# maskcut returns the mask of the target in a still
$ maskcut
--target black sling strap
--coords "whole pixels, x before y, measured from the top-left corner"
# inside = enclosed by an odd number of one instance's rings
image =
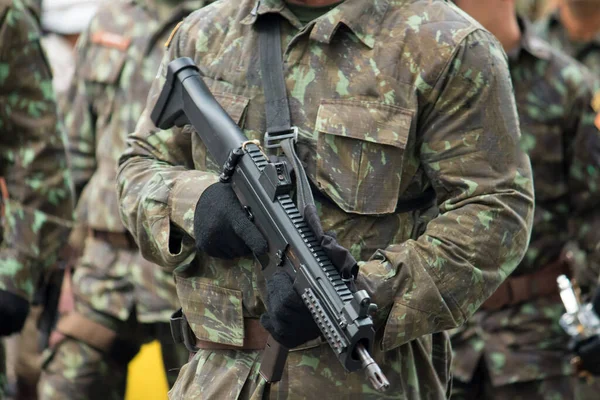
[[[280,34],[280,16],[273,14],[262,15],[258,25],[259,37],[260,64],[265,98],[265,106],[267,127],[264,141],[264,145],[267,149],[280,147],[281,141],[288,139],[297,140],[297,128],[292,126],[283,70],[282,52]]]
[[[297,139],[297,128],[291,125],[290,110],[285,83],[280,34],[280,16],[273,14],[267,14],[260,17],[258,24],[261,73],[265,99],[266,124],[267,130],[264,141],[267,148],[281,147],[296,174],[297,204],[299,210],[334,264],[339,270],[342,277],[350,284],[358,273],[358,264],[347,249],[338,244],[334,236],[323,231],[307,176],[301,162],[296,153],[294,144]]]

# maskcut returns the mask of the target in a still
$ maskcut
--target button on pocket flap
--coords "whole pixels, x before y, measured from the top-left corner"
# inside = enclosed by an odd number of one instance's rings
[[[187,278],[176,276],[176,283],[177,293],[184,313],[196,337],[200,340],[242,347],[244,338],[244,329],[242,299],[242,295],[240,291],[221,287],[208,283],[200,278],[194,277]]]
[[[92,61],[81,64],[81,72],[84,79],[88,81],[109,84],[115,84],[119,78],[127,57],[127,52],[115,47],[108,47],[104,45],[92,43],[85,58]]]
[[[412,112],[408,110],[395,106],[374,102],[347,100],[323,100],[319,108],[316,123],[316,130],[324,133],[352,138],[370,142],[388,145],[405,149],[412,119]]]
[[[218,92],[213,93],[215,98],[221,106],[227,113],[232,119],[236,123],[241,126],[243,125],[243,117],[244,117],[246,108],[249,102],[248,98],[243,96],[224,93]]]

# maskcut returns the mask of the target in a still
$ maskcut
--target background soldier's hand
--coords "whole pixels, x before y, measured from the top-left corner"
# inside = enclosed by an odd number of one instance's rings
[[[571,343],[571,346],[573,350],[577,355],[579,359],[577,363],[576,368],[582,371],[587,372],[595,376],[600,376],[600,335],[597,335],[584,340],[576,340]],[[597,288],[592,299],[592,306],[595,313],[600,317],[600,288]]]
[[[230,184],[217,182],[206,189],[202,194],[196,206],[194,218],[194,232],[196,240],[196,247],[199,252],[204,252],[211,256],[226,259],[231,259],[254,254],[261,255],[267,252],[268,245],[266,240],[257,228],[250,220],[236,197]]]
[[[300,297],[293,288],[293,282],[291,277],[283,271],[278,271],[271,278],[267,280],[267,304],[268,314],[261,315],[261,323],[277,342],[290,349],[298,346],[308,341],[316,338],[320,335],[320,331],[313,319],[308,309]]]
[[[576,367],[581,370],[589,373],[595,376],[600,376],[600,336],[594,336],[594,337],[574,343],[574,350],[580,359]]]
[[[22,329],[29,311],[29,304],[27,300],[17,295],[0,289],[0,336],[7,336],[20,331]]]

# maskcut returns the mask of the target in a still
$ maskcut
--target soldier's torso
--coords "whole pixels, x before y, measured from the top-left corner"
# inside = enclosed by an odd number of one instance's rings
[[[529,249],[524,259],[514,273],[516,275],[535,271],[557,259],[569,238],[568,218],[573,211],[569,198],[569,184],[572,179],[569,153],[581,124],[589,123],[589,121],[578,121],[581,110],[574,111],[575,105],[589,105],[589,100],[582,100],[581,87],[587,84],[586,80],[589,76],[585,70],[564,55],[552,49],[549,45],[534,36],[530,41],[532,50],[522,49],[518,59],[510,62],[511,72],[522,134],[522,147],[530,156],[534,175],[536,203],[532,235]]]
[[[422,148],[417,134],[433,117],[426,113],[432,108],[433,88],[443,73],[458,43],[477,28],[456,15],[442,2],[416,1],[405,7],[395,7],[386,1],[372,1],[362,12],[369,24],[350,24],[334,24],[336,10],[299,31],[292,26],[294,18],[284,13],[292,22],[281,22],[284,71],[292,122],[299,130],[297,150],[313,185],[324,228],[336,231],[339,242],[351,250],[357,259],[384,258],[377,250],[417,237],[435,213],[420,217],[418,212],[396,213],[396,205],[403,200],[420,194],[431,184],[421,168],[417,153],[438,149]],[[266,126],[257,34],[253,31],[251,15],[239,21],[238,15],[249,15],[254,1],[244,1],[234,15],[224,1],[200,11],[202,16],[210,15],[211,23],[194,25],[195,17],[183,25],[188,39],[180,53],[194,58],[213,94],[228,113],[243,129],[248,138],[262,140]],[[243,340],[243,317],[258,318],[265,310],[259,295],[261,280],[251,259],[219,260],[198,253],[194,264],[177,272],[178,294],[194,333],[203,340],[240,346]],[[437,362],[449,354],[444,338],[432,345],[432,336],[426,337],[388,353],[386,363],[398,386],[408,382],[408,375],[419,369],[421,381],[402,390],[406,398],[443,398],[445,389],[444,368]],[[326,347],[294,354],[288,362],[300,374],[289,383],[289,393],[316,393],[313,384],[338,382],[339,393],[363,393],[359,376],[350,376],[341,369]],[[194,169],[218,173],[222,167],[214,162],[198,138],[191,135]],[[227,387],[227,396],[236,397],[255,359],[239,352],[230,359],[252,358],[242,370],[240,387]],[[430,357],[433,346],[440,352],[434,370]],[[394,275],[388,263],[382,262],[380,273]],[[316,363],[314,373],[302,367],[303,362]],[[448,89],[460,96],[465,87]],[[211,381],[197,387],[212,388]],[[303,384],[301,376],[311,380]],[[469,84],[477,85],[475,76]],[[470,133],[464,140],[474,140]]]
[[[535,200],[534,223],[529,247],[525,257],[514,272],[513,276],[538,272],[557,259],[568,241],[573,239],[573,227],[568,224],[575,211],[572,201],[573,169],[573,149],[582,150],[575,145],[577,133],[593,130],[591,119],[582,120],[581,107],[589,107],[591,96],[584,90],[590,75],[584,67],[540,39],[529,34],[526,45],[522,45],[518,55],[513,55],[509,61],[522,136],[522,147],[530,156],[534,178]],[[517,305],[493,311],[481,310],[468,324],[457,331],[452,339],[455,349],[454,372],[462,382],[470,382],[483,354],[486,358],[487,371],[494,385],[505,385],[517,382],[525,382],[572,374],[568,344],[569,338],[557,322],[565,308],[558,299],[548,296],[530,299]],[[588,151],[595,151],[592,144]]]
[[[192,10],[203,5],[201,0],[185,2],[187,13],[181,5],[164,7],[165,2],[154,0],[146,2],[118,1],[108,7],[103,7],[90,26],[88,45],[84,52],[85,64],[79,67],[79,74],[86,82],[92,110],[95,139],[96,171],[83,192],[79,207],[84,207],[88,225],[97,229],[111,231],[124,231],[118,212],[118,204],[114,187],[118,159],[125,149],[125,140],[128,133],[132,132],[145,106],[148,91],[159,67],[164,51],[164,44],[174,26]],[[68,121],[72,129],[76,129],[76,121]],[[157,5],[164,6],[162,12],[156,12]]]

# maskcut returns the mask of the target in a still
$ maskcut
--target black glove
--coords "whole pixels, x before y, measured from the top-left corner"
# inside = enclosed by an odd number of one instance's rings
[[[296,347],[308,341],[316,338],[320,335],[320,331],[313,319],[308,309],[300,297],[293,288],[293,282],[291,277],[283,271],[277,271],[271,278],[267,280],[267,302],[268,314],[261,315],[261,322],[264,327],[273,337],[276,341],[289,349]]]
[[[268,249],[268,243],[258,229],[251,221],[239,202],[230,184],[217,182],[206,189],[202,194],[196,206],[194,218],[194,232],[196,239],[196,247],[199,252],[204,252],[213,257],[225,259],[231,259],[249,255],[253,253],[259,256],[265,254]]]
[[[572,348],[581,360],[580,369],[588,372],[595,376],[600,376],[600,336],[595,336],[585,340],[572,343]]]
[[[0,336],[7,336],[20,331],[23,327],[29,311],[29,302],[21,297],[15,294],[0,289]]]

